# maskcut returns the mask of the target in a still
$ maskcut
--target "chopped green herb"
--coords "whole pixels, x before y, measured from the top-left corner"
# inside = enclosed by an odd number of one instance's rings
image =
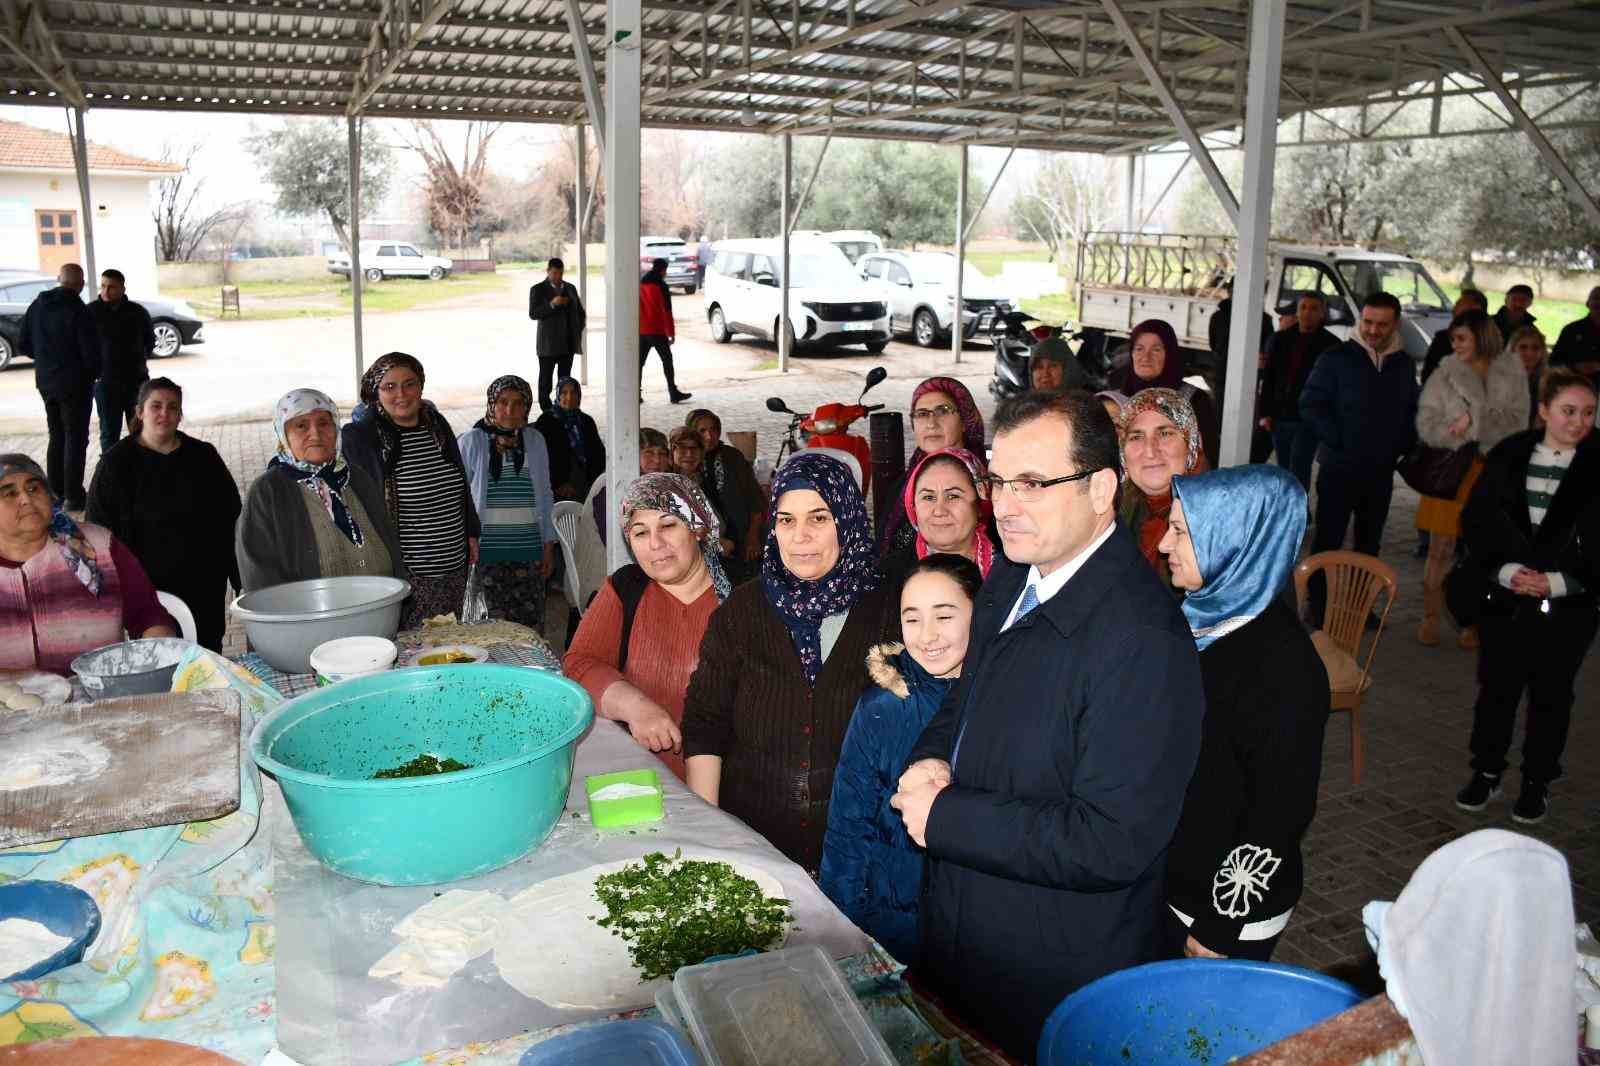
[[[441,758],[435,754],[425,753],[401,765],[374,773],[373,779],[413,778],[470,769],[471,767],[452,758]]]
[[[645,980],[672,975],[681,966],[699,963],[712,955],[733,954],[752,948],[766,949],[781,939],[786,925],[794,920],[787,899],[769,899],[755,882],[736,873],[726,862],[683,860],[681,848],[670,858],[658,851],[596,881],[596,896],[608,913],[596,923],[627,942],[630,958]]]

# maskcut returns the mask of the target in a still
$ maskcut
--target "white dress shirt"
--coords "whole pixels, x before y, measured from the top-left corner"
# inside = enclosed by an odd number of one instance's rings
[[[1058,593],[1110,536],[1115,528],[1114,521],[1083,550],[1048,576],[1041,576],[1037,566],[1031,566],[1022,592],[1014,603],[1002,632],[1018,622],[1018,609],[1028,587],[1033,586],[1040,606]]]

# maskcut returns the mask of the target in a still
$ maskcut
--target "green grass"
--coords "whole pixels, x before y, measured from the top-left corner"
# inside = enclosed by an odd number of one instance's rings
[[[1047,250],[1041,247],[1036,249],[1018,250],[977,250],[969,249],[966,254],[966,260],[985,275],[996,278],[1000,276],[1005,262],[1046,262],[1050,259]],[[1057,263],[1059,273],[1062,265]]]
[[[350,312],[352,305],[350,281],[331,274],[323,278],[286,281],[240,283],[240,319],[257,321],[326,316]],[[363,285],[363,312],[385,313],[431,307],[473,295],[504,292],[511,282],[498,274],[451,275],[437,282],[426,279],[395,278]],[[220,318],[220,293],[218,285],[167,290],[167,295],[189,301],[205,318]]]

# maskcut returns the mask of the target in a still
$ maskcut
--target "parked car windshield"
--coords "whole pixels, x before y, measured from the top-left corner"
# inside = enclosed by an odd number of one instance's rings
[[[1421,264],[1403,260],[1340,260],[1337,265],[1341,276],[1359,304],[1364,304],[1368,297],[1379,291],[1395,295],[1406,313],[1448,313],[1453,305]]]
[[[797,288],[842,287],[858,286],[860,280],[850,268],[848,262],[841,257],[791,254],[790,262],[792,273],[790,285]]]
[[[953,256],[941,256],[915,257],[911,263],[913,275],[918,285],[949,286],[953,284],[955,260]],[[969,262],[964,264],[963,277],[964,284],[990,280]]]

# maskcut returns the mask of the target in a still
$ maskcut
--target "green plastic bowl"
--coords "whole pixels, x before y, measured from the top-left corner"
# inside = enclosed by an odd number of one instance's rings
[[[357,880],[387,885],[433,884],[465,878],[504,866],[532,850],[548,835],[563,811],[570,786],[576,743],[594,719],[591,699],[580,686],[551,672],[497,664],[462,664],[384,672],[319,689],[289,702],[257,724],[251,736],[251,752],[259,767],[277,778],[296,827],[308,850],[333,871]],[[423,752],[456,759],[470,769],[425,777],[373,780],[373,773],[407,763]]]

